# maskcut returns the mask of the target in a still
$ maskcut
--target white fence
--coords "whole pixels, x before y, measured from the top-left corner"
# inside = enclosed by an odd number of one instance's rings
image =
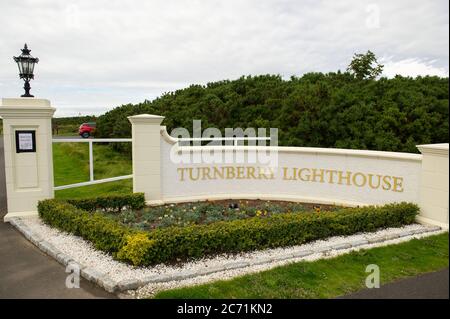
[[[69,138],[56,138],[52,139],[52,143],[89,143],[89,170],[90,174],[89,181],[59,186],[54,187],[54,190],[60,190],[79,187],[122,180],[127,179],[132,179],[134,175],[125,175],[102,179],[95,180],[94,173],[94,166],[93,143],[102,143],[125,142],[132,142],[132,138],[99,138],[95,139]],[[270,140],[270,137],[232,137],[228,138],[182,138],[178,139],[178,142],[191,142],[218,141],[231,141],[233,146],[237,146],[239,141],[266,141]]]
[[[89,143],[89,168],[90,176],[89,181],[85,182],[71,184],[59,186],[54,187],[54,190],[59,190],[72,188],[90,185],[103,183],[133,178],[133,175],[125,175],[114,177],[97,180],[95,180],[94,176],[93,143],[100,143],[123,142],[132,142],[132,138],[104,138],[92,139],[70,138],[62,138],[60,139],[52,139],[52,143]]]

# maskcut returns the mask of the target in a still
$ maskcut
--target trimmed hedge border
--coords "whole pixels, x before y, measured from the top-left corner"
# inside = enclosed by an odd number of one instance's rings
[[[145,266],[158,263],[195,258],[221,253],[233,253],[263,249],[299,245],[307,242],[332,236],[349,235],[361,232],[371,232],[381,228],[397,227],[413,223],[419,211],[418,205],[408,203],[390,204],[379,207],[371,206],[356,208],[345,208],[330,212],[308,212],[279,214],[264,218],[256,217],[240,220],[218,222],[206,225],[195,225],[183,227],[170,227],[157,229],[150,232],[141,231],[129,228],[99,213],[90,213],[61,200],[42,200],[38,206],[39,215],[46,224],[81,237],[92,242],[96,248],[112,254],[114,258],[131,263],[137,266]]]
[[[78,208],[91,212],[94,212],[100,210],[120,213],[123,208],[130,209],[142,209],[145,205],[145,200],[144,193],[132,193],[134,194],[121,195],[99,196],[100,197],[81,199],[73,199],[67,200],[67,202]]]
[[[133,232],[132,230],[106,217],[100,213],[91,213],[81,209],[77,208],[71,204],[62,200],[52,199],[38,202],[38,213],[42,220],[47,224],[60,230],[68,232],[81,237],[92,242],[97,249],[114,254],[125,244],[125,236]]]

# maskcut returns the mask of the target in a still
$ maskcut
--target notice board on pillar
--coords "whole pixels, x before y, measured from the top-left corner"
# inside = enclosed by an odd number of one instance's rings
[[[34,130],[17,130],[15,131],[16,153],[35,152],[36,152],[36,137],[35,135],[36,131]]]

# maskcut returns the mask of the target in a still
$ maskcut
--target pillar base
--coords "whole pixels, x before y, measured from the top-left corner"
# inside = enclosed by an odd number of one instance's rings
[[[3,220],[5,223],[10,222],[11,219],[13,218],[22,217],[26,218],[27,217],[36,217],[38,216],[38,212],[36,211],[31,211],[27,212],[20,212],[8,213],[4,216]]]
[[[449,224],[447,223],[442,223],[422,216],[417,216],[416,219],[417,222],[421,224],[427,225],[438,226],[442,228],[444,230],[449,230]]]

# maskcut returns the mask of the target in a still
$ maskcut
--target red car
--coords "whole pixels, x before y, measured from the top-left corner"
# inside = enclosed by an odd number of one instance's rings
[[[87,138],[91,136],[95,132],[96,124],[95,122],[90,122],[86,123],[83,123],[79,128],[79,135],[84,138]]]

